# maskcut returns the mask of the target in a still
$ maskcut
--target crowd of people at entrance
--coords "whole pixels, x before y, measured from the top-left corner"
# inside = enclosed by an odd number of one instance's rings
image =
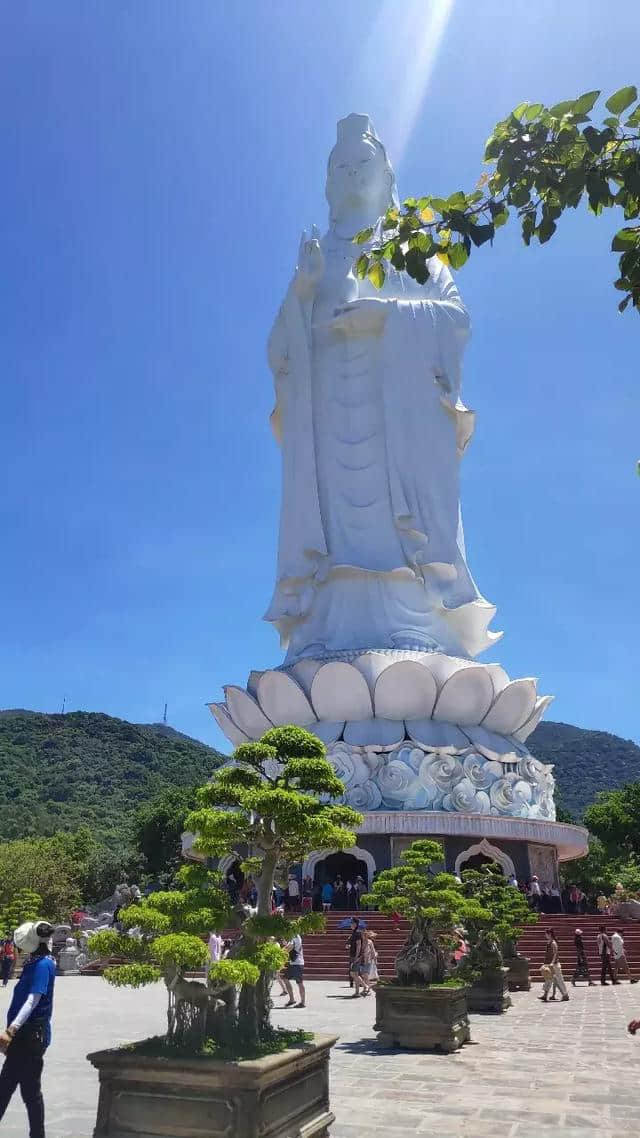
[[[632,984],[638,983],[638,978],[632,978],[626,954],[623,932],[619,929],[609,934],[606,925],[600,925],[596,939],[600,969],[600,985],[605,986],[609,984],[619,984],[623,975]],[[546,930],[545,960],[541,970],[543,979],[543,991],[539,999],[543,1002],[556,999],[556,992],[559,991],[562,1001],[569,1001],[569,996],[562,970],[562,964],[559,958],[559,948],[554,929],[550,928]],[[588,964],[583,931],[577,927],[574,934],[575,964],[571,984],[575,986],[578,981],[585,980],[590,987],[594,984]]]

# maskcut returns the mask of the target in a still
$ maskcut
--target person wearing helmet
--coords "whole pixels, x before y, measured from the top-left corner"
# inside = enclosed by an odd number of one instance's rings
[[[29,954],[20,977],[16,983],[8,1012],[6,1029],[0,1033],[0,1051],[6,1055],[0,1075],[0,1121],[4,1115],[15,1090],[19,1086],[28,1116],[30,1138],[45,1138],[44,1119],[44,1105],[41,1088],[41,1079],[44,1053],[51,1040],[51,1022],[56,965],[51,955],[50,940],[54,930],[52,925],[45,921],[28,921],[14,932],[14,942],[21,951]]]

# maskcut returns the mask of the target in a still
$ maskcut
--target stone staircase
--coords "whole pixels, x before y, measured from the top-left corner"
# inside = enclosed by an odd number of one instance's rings
[[[394,975],[394,960],[407,934],[408,926],[405,920],[395,927],[390,917],[377,913],[355,913],[336,912],[327,914],[326,933],[304,937],[305,977],[311,979],[344,981],[348,973],[348,943],[350,927],[339,927],[353,915],[361,917],[368,927],[377,932],[378,971],[383,978]],[[602,918],[592,915],[575,915],[541,914],[539,924],[525,927],[519,941],[519,951],[530,959],[531,980],[540,980],[540,967],[544,960],[546,927],[554,927],[565,978],[570,978],[575,964],[573,940],[575,927],[581,928],[592,978],[599,980],[599,966],[596,937]],[[640,978],[640,922],[617,922],[613,917],[604,921],[609,932],[619,928],[625,938],[625,947],[633,978]]]

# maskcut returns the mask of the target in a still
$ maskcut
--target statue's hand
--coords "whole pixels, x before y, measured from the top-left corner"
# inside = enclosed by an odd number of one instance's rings
[[[324,256],[320,244],[320,237],[317,227],[313,224],[310,239],[307,239],[306,231],[303,230],[300,241],[294,285],[297,294],[302,300],[311,296],[324,271]]]
[[[331,325],[331,329],[335,334],[350,336],[382,334],[386,316],[386,301],[380,298],[363,298],[336,310]]]

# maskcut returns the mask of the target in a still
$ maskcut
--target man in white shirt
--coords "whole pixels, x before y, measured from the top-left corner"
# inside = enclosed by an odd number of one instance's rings
[[[607,982],[606,976],[609,975],[613,984],[617,984],[618,982],[612,968],[612,964],[611,960],[612,950],[611,940],[606,931],[606,926],[600,925],[597,937],[598,952],[601,963],[601,985],[606,986]]]
[[[623,936],[621,930],[616,930],[610,937],[613,961],[612,961],[615,974],[617,979],[623,972],[629,979],[631,984],[638,983],[637,978],[631,978],[629,965],[626,956]]]
[[[541,908],[542,892],[537,875],[533,875],[529,885],[529,898],[533,909],[539,911]]]
[[[283,980],[287,990],[288,1002],[284,1007],[292,1007],[305,1008],[306,998],[304,980],[304,959],[301,935],[296,934],[284,947],[289,953],[289,963],[283,974]],[[296,983],[299,993],[299,1002],[296,1004],[293,994],[292,981]]]

